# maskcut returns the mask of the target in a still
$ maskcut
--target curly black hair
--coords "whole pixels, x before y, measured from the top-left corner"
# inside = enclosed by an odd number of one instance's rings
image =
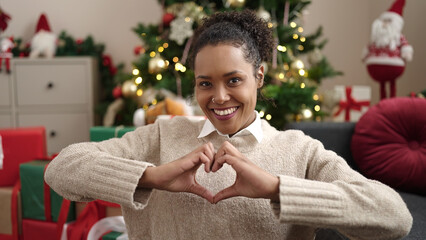
[[[255,12],[251,10],[245,10],[238,12],[234,11],[230,12],[219,12],[214,14],[207,18],[203,19],[203,24],[195,31],[190,58],[190,65],[194,70],[194,65],[195,57],[202,48],[208,45],[228,44],[242,48],[245,60],[253,65],[254,69],[258,69],[263,61],[269,60],[272,52],[273,42],[272,31],[268,26],[266,21],[256,16]]]

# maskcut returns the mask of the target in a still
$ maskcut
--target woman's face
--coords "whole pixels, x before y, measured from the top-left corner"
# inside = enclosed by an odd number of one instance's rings
[[[230,45],[222,44],[214,46],[208,45],[202,48],[196,56],[194,65],[195,79],[195,92],[197,101],[204,113],[216,128],[222,133],[231,135],[248,126],[254,121],[255,115],[254,111],[257,99],[257,89],[263,85],[263,67],[259,68],[255,74],[259,76],[257,80],[253,71],[253,65],[245,60],[241,49]]]

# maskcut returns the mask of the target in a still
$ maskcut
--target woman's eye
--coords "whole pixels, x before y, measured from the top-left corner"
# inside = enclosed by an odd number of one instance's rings
[[[229,84],[235,85],[239,83],[241,80],[240,78],[233,78],[229,80]]]
[[[199,86],[204,88],[212,86],[211,85],[211,83],[206,81],[203,81],[199,83]]]

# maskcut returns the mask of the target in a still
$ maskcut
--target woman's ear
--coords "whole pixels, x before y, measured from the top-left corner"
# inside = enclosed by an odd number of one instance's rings
[[[263,86],[264,80],[264,67],[262,64],[257,71],[256,75],[257,77],[257,88],[261,88]]]

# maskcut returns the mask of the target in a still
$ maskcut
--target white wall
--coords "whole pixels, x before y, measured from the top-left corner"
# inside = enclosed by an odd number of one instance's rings
[[[106,45],[106,53],[111,55],[115,63],[124,62],[129,70],[130,65],[136,58],[133,54],[133,48],[141,43],[135,33],[130,30],[140,22],[147,23],[158,23],[161,19],[161,8],[157,0],[91,0],[87,1],[81,0],[0,0],[0,7],[12,16],[8,29],[2,35],[21,37],[25,41],[29,41],[34,33],[37,21],[41,13],[46,13],[53,31],[58,34],[63,30],[75,38],[86,38],[90,33],[94,38],[95,42],[100,42]],[[378,84],[372,81],[368,75],[365,66],[360,59],[362,48],[367,44],[372,21],[391,6],[393,0],[313,0],[307,9],[309,13],[305,18],[305,33],[313,32],[321,24],[324,28],[323,37],[329,40],[323,52],[335,68],[344,72],[344,76],[326,80],[321,84],[321,89],[329,89],[336,85],[370,85],[373,91],[372,104],[377,103],[379,99],[379,91]],[[409,63],[404,74],[397,82],[397,96],[404,96],[412,91],[416,92],[426,89],[426,83],[423,76],[426,68],[426,32],[423,27],[426,22],[426,0],[408,0],[404,12],[405,26],[403,32],[414,49],[414,61]]]

